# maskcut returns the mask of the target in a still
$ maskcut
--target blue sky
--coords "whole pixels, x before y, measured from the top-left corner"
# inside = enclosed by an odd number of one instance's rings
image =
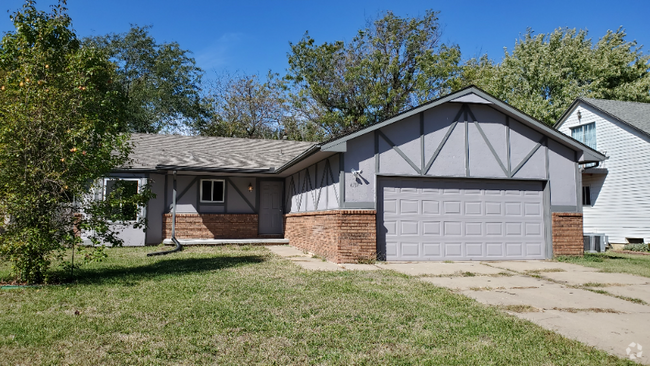
[[[318,43],[352,39],[358,29],[388,9],[400,16],[420,16],[428,9],[440,11],[439,18],[444,43],[459,44],[464,59],[486,53],[498,62],[503,55],[503,48],[512,49],[516,40],[529,27],[538,33],[547,33],[558,27],[587,28],[592,39],[597,40],[609,29],[615,30],[621,25],[627,30],[628,40],[636,40],[643,45],[646,53],[650,52],[650,29],[647,18],[650,13],[650,1],[485,1],[410,1],[406,0],[322,1],[254,1],[248,0],[220,1],[198,0],[191,1],[165,0],[68,0],[68,6],[74,28],[79,36],[98,35],[114,32],[119,33],[128,31],[130,24],[153,25],[151,32],[157,41],[176,41],[185,49],[192,51],[199,66],[205,70],[208,78],[216,72],[266,73],[269,69],[283,74],[287,66],[287,53],[290,49],[289,42],[298,42],[306,30]],[[23,4],[23,0],[3,0],[0,15],[0,32],[14,30],[8,16]],[[53,0],[40,0],[36,2],[40,9],[47,9]]]

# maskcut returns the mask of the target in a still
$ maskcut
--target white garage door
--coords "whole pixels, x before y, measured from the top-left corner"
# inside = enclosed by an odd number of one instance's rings
[[[544,259],[546,255],[543,182],[529,181],[441,180],[410,178],[380,178],[378,203],[378,247],[379,255],[387,260],[487,260]]]

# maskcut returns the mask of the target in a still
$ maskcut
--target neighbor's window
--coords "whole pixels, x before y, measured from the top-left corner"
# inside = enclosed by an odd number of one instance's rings
[[[590,206],[592,205],[591,201],[590,186],[583,186],[582,189],[582,202],[583,206]]]
[[[571,136],[575,139],[596,150],[596,133],[595,122],[571,128]]]
[[[116,216],[121,216],[122,219],[126,221],[133,221],[137,220],[138,212],[138,207],[132,203],[126,203],[124,202],[138,193],[138,180],[116,179],[105,179],[105,197],[107,197],[117,190],[117,198],[120,202],[119,207],[116,207],[113,213]]]
[[[225,185],[223,180],[201,180],[201,193],[200,191],[201,202],[222,203],[224,202],[224,193]]]

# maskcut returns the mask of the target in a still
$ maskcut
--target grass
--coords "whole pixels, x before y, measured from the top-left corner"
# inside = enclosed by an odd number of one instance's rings
[[[618,273],[625,273],[642,276],[650,277],[650,256],[609,252],[603,253],[587,253],[582,257],[573,257],[569,256],[563,257],[558,257],[557,260],[562,262],[573,263],[585,266],[599,269],[603,272]]]
[[[78,282],[68,285],[0,291],[0,364],[146,365],[244,364],[341,365],[407,364],[484,365],[623,365],[631,362],[607,354],[470,299],[411,277],[388,271],[353,271],[319,272],[305,270],[287,260],[273,256],[264,247],[191,247],[180,253],[162,257],[145,257],[152,248],[117,248],[108,250],[109,259],[78,270]],[[7,275],[7,266],[0,265],[0,278]]]

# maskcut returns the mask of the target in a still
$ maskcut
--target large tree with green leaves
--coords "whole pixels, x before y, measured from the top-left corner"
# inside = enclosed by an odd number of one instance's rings
[[[209,87],[206,93],[210,108],[210,117],[199,121],[195,128],[198,133],[205,136],[239,137],[246,138],[286,138],[294,140],[316,140],[323,137],[322,129],[303,114],[304,108],[297,109],[292,101],[295,96],[287,89],[286,81],[275,74],[269,72],[265,79],[258,75],[230,74],[221,74],[208,83]]]
[[[609,31],[594,44],[585,30],[559,28],[548,34],[534,34],[530,28],[523,37],[517,41],[511,53],[506,52],[501,64],[496,64],[485,57],[471,60],[463,67],[462,80],[457,86],[475,84],[519,109],[548,124],[554,124],[576,97],[588,97],[629,101],[650,102],[650,87],[649,56],[644,55],[635,41],[627,41],[625,30]]]
[[[200,88],[203,71],[197,66],[190,52],[181,48],[179,44],[174,42],[160,44],[149,34],[150,26],[141,27],[134,25],[127,33],[113,34],[85,39],[84,43],[103,49],[118,67],[116,79],[127,97],[127,105],[128,131],[146,133],[173,132],[195,124],[206,115],[206,108],[202,101]]]
[[[94,200],[88,195],[92,182],[107,174],[114,168],[126,163],[130,149],[127,135],[121,133],[125,128],[125,99],[119,87],[113,81],[115,77],[114,66],[101,51],[92,47],[83,47],[71,28],[71,21],[61,0],[49,13],[37,10],[33,1],[27,1],[23,7],[11,16],[16,29],[3,37],[0,46],[0,177],[0,212],[4,217],[0,239],[0,257],[11,260],[17,279],[29,282],[43,282],[52,259],[61,253],[63,249],[79,243],[78,230],[95,230],[94,242],[104,239],[119,243],[107,220],[119,220],[129,213],[120,208],[140,206],[149,198],[148,194],[126,194],[125,188],[118,187],[104,200]]]
[[[323,111],[311,114],[318,117],[317,122],[333,134],[349,130],[385,119],[406,109],[451,91],[450,81],[457,71],[461,53],[457,46],[446,47],[440,40],[440,28],[436,12],[428,11],[423,17],[401,18],[389,12],[363,29],[348,43],[340,41],[318,45],[307,33],[297,44],[290,44],[288,79],[293,81],[299,91],[296,102],[299,106],[318,107]]]

